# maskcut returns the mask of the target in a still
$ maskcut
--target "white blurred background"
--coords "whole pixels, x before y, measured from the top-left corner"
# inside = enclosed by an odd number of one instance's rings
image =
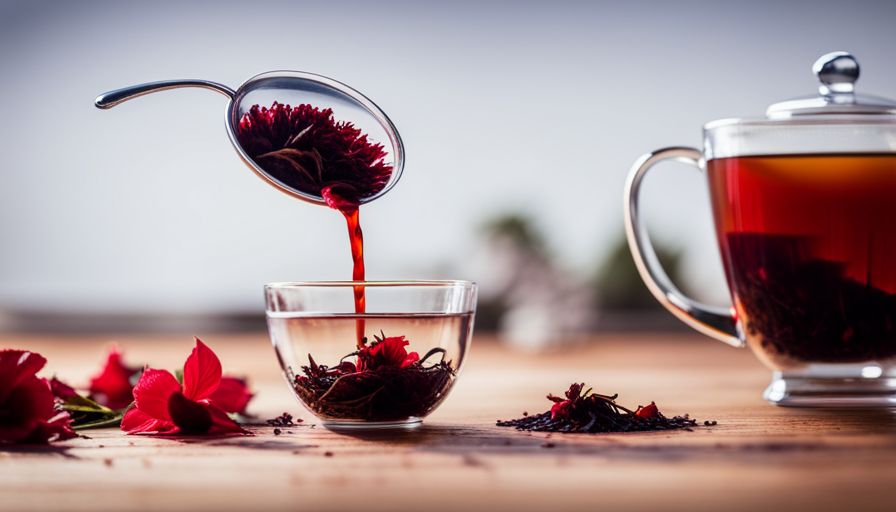
[[[573,279],[588,280],[622,236],[622,188],[629,166],[643,152],[670,145],[701,146],[701,125],[717,118],[762,116],[768,104],[817,91],[810,66],[819,55],[836,50],[852,51],[863,65],[859,91],[896,98],[896,3],[892,2],[443,2],[75,2],[7,1],[0,3],[0,83],[4,119],[0,127],[0,315],[35,314],[253,314],[263,311],[261,285],[270,281],[349,279],[351,262],[344,221],[338,212],[292,200],[256,178],[235,155],[224,129],[225,98],[209,91],[186,89],[145,96],[104,112],[93,107],[94,97],[108,90],[155,80],[201,77],[236,87],[245,79],[268,70],[295,69],[326,75],[360,90],[386,111],[401,132],[408,153],[404,177],[387,196],[361,209],[369,279],[456,278],[480,281],[486,294],[498,277],[483,259],[481,225],[510,212],[526,215],[543,236],[553,264]],[[673,166],[651,177],[645,191],[647,219],[658,242],[682,253],[681,278],[700,299],[721,305],[727,296],[703,177],[689,168]]]

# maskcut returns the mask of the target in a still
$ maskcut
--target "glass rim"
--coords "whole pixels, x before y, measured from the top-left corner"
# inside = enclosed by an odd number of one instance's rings
[[[820,115],[810,116],[798,116],[775,118],[727,118],[719,119],[705,123],[703,127],[704,131],[711,131],[719,128],[735,126],[752,127],[770,127],[783,128],[791,126],[844,126],[867,125],[877,126],[886,125],[896,125],[896,116],[890,115],[860,115],[834,114]]]
[[[369,287],[458,287],[476,287],[477,283],[472,281],[462,280],[389,280],[385,281],[314,281],[276,282],[265,284],[265,290],[276,289],[317,288],[336,288],[362,286]]]

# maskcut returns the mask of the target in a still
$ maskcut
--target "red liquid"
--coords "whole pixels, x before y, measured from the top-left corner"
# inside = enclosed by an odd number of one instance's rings
[[[363,256],[363,234],[359,222],[359,210],[357,207],[347,208],[340,209],[345,216],[347,223],[353,263],[353,281],[365,281],[365,268]],[[355,286],[354,291],[355,314],[366,313],[365,296],[365,288],[362,286]],[[356,320],[356,334],[358,347],[362,348],[364,344],[365,323],[363,319]]]
[[[382,161],[386,155],[383,145],[369,141],[366,135],[349,122],[334,120],[332,109],[322,109],[306,104],[292,106],[274,102],[269,109],[256,104],[241,118],[237,132],[239,144],[258,167],[262,169],[267,177],[292,189],[322,198],[327,205],[342,212],[347,220],[353,263],[353,281],[364,281],[363,238],[359,222],[358,208],[362,199],[371,197],[384,189],[392,175],[392,166]],[[364,286],[354,286],[355,312],[359,314],[366,311]],[[364,320],[357,321],[357,344],[360,349],[365,346]]]
[[[863,154],[855,155],[784,155],[717,159],[706,162],[718,240],[735,306],[750,344],[774,362],[841,362],[888,358],[896,354],[896,154]]]

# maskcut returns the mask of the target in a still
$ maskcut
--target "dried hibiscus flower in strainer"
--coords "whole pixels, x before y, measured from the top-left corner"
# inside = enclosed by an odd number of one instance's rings
[[[274,102],[270,108],[254,105],[240,120],[237,135],[240,144],[246,153],[257,165],[286,186],[324,199],[333,208],[344,212],[349,204],[356,208],[362,199],[373,196],[384,189],[392,174],[392,166],[383,161],[386,153],[382,144],[370,142],[366,134],[349,122],[335,122],[332,108],[321,109],[305,104],[292,106]]]

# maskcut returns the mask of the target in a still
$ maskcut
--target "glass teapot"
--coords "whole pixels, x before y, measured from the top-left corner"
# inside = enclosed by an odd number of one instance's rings
[[[700,332],[737,347],[748,346],[775,373],[763,397],[773,404],[792,406],[896,406],[896,102],[854,92],[860,66],[854,57],[842,51],[823,55],[812,67],[820,82],[819,95],[772,104],[763,119],[722,119],[704,125],[704,151],[678,146],[643,155],[630,170],[624,193],[625,223],[629,245],[642,278],[655,297],[676,316]],[[641,182],[653,165],[667,158],[692,163],[707,175],[716,235],[733,304],[729,310],[702,305],[681,293],[661,268],[638,210]]]

